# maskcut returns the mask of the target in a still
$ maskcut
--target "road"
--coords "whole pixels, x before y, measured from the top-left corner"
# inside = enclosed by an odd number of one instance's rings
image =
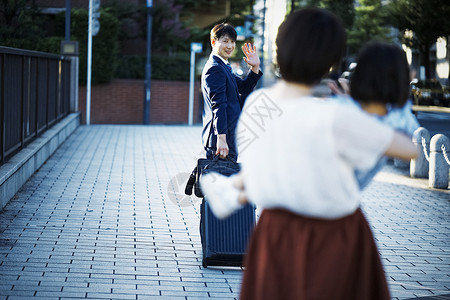
[[[417,117],[419,122],[421,126],[429,130],[431,137],[436,134],[440,133],[445,135],[450,138],[450,113],[446,112],[431,112],[417,111]]]

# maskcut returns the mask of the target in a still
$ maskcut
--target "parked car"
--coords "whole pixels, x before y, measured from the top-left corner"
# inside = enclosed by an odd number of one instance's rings
[[[414,79],[411,83],[411,91],[414,105],[422,105],[445,106],[449,106],[450,96],[450,89],[447,87],[443,87],[439,81],[435,79],[421,80]]]

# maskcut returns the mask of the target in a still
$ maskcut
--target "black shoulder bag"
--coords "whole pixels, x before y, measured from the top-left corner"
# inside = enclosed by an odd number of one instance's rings
[[[216,172],[222,175],[226,176],[230,176],[239,172],[240,170],[240,165],[233,159],[228,157],[222,160],[219,156],[214,156],[213,159],[203,158],[198,159],[197,165],[192,172],[186,185],[185,190],[185,195],[192,195],[192,191],[194,188],[194,192],[197,197],[204,197],[204,196],[200,188],[199,181],[203,174],[207,174],[211,172]]]

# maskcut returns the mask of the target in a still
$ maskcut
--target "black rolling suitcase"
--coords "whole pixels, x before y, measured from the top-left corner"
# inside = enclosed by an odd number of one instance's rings
[[[256,220],[255,213],[255,206],[250,204],[246,205],[227,218],[223,220],[216,218],[209,207],[207,199],[203,198],[200,208],[200,231],[203,254],[202,263],[203,267],[212,266],[242,266],[243,257],[246,251],[246,247],[249,241],[251,233],[255,225]],[[230,176],[240,171],[240,165],[231,159],[220,159],[216,156],[213,160],[207,159],[199,159],[197,165],[192,174],[186,186],[185,194],[191,195],[193,188],[197,197],[204,197],[199,186],[199,179],[201,175],[213,171],[226,176]]]
[[[255,225],[255,209],[254,205],[248,204],[243,207],[227,218],[223,220],[216,218],[209,207],[207,199],[204,198],[201,205],[200,212],[201,210],[200,230],[203,254],[202,264],[205,268],[208,266],[242,266],[243,258],[246,252],[246,248],[250,238],[250,236]]]

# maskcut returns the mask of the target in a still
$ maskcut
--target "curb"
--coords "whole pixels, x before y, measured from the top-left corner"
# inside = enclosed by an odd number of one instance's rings
[[[0,210],[2,210],[9,201],[17,192],[21,187],[45,162],[56,150],[78,127],[80,123],[80,113],[72,113],[46,131],[40,136],[6,162],[4,165],[0,166]]]

